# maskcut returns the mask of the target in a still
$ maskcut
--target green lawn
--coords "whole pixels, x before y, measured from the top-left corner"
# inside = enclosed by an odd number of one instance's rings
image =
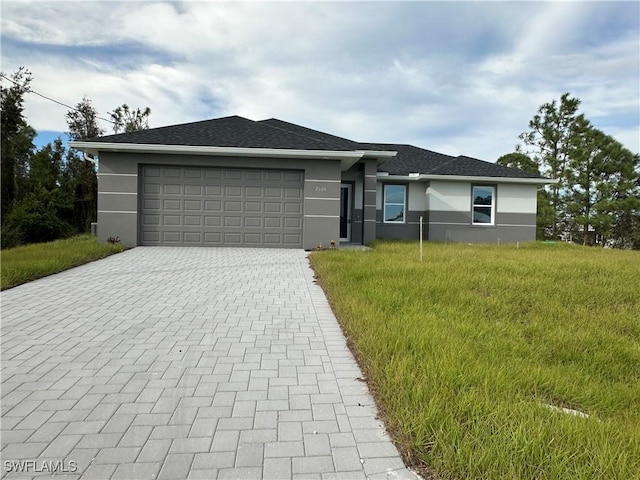
[[[417,243],[379,242],[372,251],[335,250],[312,253],[311,262],[371,386],[392,435],[413,465],[426,466],[443,478],[500,479],[640,479],[640,252],[609,250],[558,244],[535,243],[516,246],[426,244],[421,264]],[[549,406],[573,409],[589,416],[585,417],[565,413]]]
[[[33,244],[2,250],[0,254],[1,276],[1,290],[6,289],[55,273],[105,257],[122,251],[126,248],[120,244],[99,244],[93,236],[83,235],[66,239],[47,243]]]

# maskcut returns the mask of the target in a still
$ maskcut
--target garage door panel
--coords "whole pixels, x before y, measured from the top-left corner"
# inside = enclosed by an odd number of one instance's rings
[[[240,217],[230,216],[232,217],[225,217],[224,220],[224,226],[227,227],[240,227],[242,224],[242,218]]]
[[[160,200],[158,199],[148,199],[148,198],[143,200],[143,209],[147,211],[156,210],[160,210],[160,205],[161,207]]]
[[[163,243],[172,244],[179,244],[181,240],[181,237],[180,232],[174,231],[164,231],[166,232],[162,232],[162,241]]]
[[[204,218],[204,222],[205,226],[210,227],[217,227],[222,225],[222,217],[220,216],[205,216]]]
[[[144,214],[142,217],[142,221],[144,226],[156,226],[160,225],[160,215],[154,215]]]
[[[242,202],[240,201],[225,201],[224,204],[224,211],[227,212],[241,212],[242,210]]]
[[[245,192],[244,192],[246,197],[261,197],[263,196],[262,192],[262,188],[258,186],[249,186],[245,187]]]
[[[227,180],[232,180],[230,181],[237,180],[242,180],[242,171],[240,170],[225,170],[224,173],[224,178]]]
[[[159,194],[161,190],[161,186],[160,184],[152,183],[145,183],[143,189],[143,193],[146,194]]]
[[[143,233],[142,237],[143,243],[159,243],[161,238],[160,237],[160,232],[156,231],[150,231],[146,230],[148,231],[143,231]]]
[[[266,171],[265,174],[265,180],[271,182],[278,182],[278,183],[282,182],[282,178],[283,172],[277,171]]]
[[[221,197],[222,195],[222,186],[220,185],[206,185],[205,188],[205,196],[210,197]]]
[[[277,187],[266,187],[265,189],[264,196],[267,198],[282,198],[283,194],[282,189]]]
[[[303,179],[302,172],[296,171],[285,171],[284,174],[284,180],[285,182],[296,183],[302,183]]]
[[[201,216],[197,215],[185,215],[184,220],[185,227],[186,226],[202,226],[202,222],[203,218]]]
[[[174,226],[181,225],[181,216],[177,215],[163,215],[162,220],[162,225],[167,226]]]
[[[296,245],[300,244],[302,242],[302,238],[301,234],[284,234],[283,236],[284,240],[283,242],[284,244],[289,246]]]
[[[262,243],[262,234],[258,233],[245,233],[244,236],[244,244],[250,246],[254,246],[259,247]]]
[[[187,179],[200,179],[203,177],[203,173],[202,169],[186,168],[184,171],[184,178]]]
[[[174,199],[170,200],[164,200],[162,206],[163,204],[163,210],[181,210],[181,200],[177,199]]]
[[[189,245],[275,247],[302,248],[302,235],[303,173],[299,171],[256,169],[244,169],[144,166],[142,170],[140,229],[142,245]]]
[[[302,227],[301,223],[301,219],[297,217],[287,217],[285,218],[284,219],[284,228],[286,228],[301,229]]]
[[[222,202],[220,201],[205,201],[205,211],[210,212],[222,212]]]
[[[224,242],[225,244],[236,245],[241,245],[242,235],[240,232],[226,232],[223,234]]]
[[[202,242],[202,234],[199,232],[184,232],[183,240],[185,244],[201,244]]]
[[[275,234],[265,233],[264,236],[264,243],[268,245],[280,245],[282,242],[281,234]]]
[[[258,217],[245,217],[244,220],[244,226],[250,228],[261,228],[262,226],[262,218]]]
[[[259,183],[262,179],[262,172],[260,171],[245,171],[244,174],[244,180],[248,182],[257,182]]]
[[[288,199],[301,199],[302,197],[302,189],[296,188],[285,188],[284,192],[284,196]]]
[[[222,236],[221,232],[205,232],[203,238],[204,236],[204,244],[207,245],[221,245],[222,243]]]
[[[264,221],[265,228],[278,228],[278,229],[282,227],[282,219],[279,217],[266,217],[265,216]]]
[[[259,213],[263,211],[263,204],[259,202],[245,202],[244,205],[245,209],[244,211],[248,213]]]
[[[242,196],[242,187],[238,186],[227,186],[225,189],[225,195],[228,197],[238,197]]]
[[[187,211],[202,211],[203,203],[202,201],[198,200],[184,200],[184,210]]]
[[[267,213],[281,213],[282,211],[282,203],[266,202],[264,204],[264,211]]]
[[[302,205],[299,203],[294,203],[288,202],[284,204],[284,209],[285,213],[290,214],[301,214],[302,212]]]

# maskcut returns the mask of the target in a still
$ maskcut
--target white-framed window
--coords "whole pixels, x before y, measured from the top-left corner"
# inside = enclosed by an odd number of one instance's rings
[[[406,205],[406,186],[404,185],[385,184],[383,187],[384,188],[383,209],[383,219],[384,223],[405,223]]]
[[[495,225],[495,186],[483,185],[477,185],[472,187],[472,225]]]

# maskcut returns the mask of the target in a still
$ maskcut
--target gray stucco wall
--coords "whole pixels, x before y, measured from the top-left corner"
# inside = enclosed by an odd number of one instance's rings
[[[479,226],[471,224],[471,213],[430,211],[421,212],[407,211],[407,222],[402,224],[390,223],[383,223],[383,217],[382,210],[377,210],[377,238],[384,239],[419,239],[419,217],[423,215],[423,240],[442,242],[487,243],[509,243],[534,241],[536,233],[536,214],[496,213],[496,226]]]
[[[339,208],[341,167],[339,160],[292,159],[185,155],[130,153],[100,152],[99,157],[98,190],[98,239],[104,243],[110,237],[119,237],[123,244],[130,246],[139,246],[139,214],[140,208],[138,195],[140,184],[139,173],[141,165],[172,165],[204,167],[296,169],[304,172],[303,248],[312,249],[321,243],[325,247],[333,240],[338,241],[339,233]]]
[[[497,206],[495,220],[495,225],[472,225],[470,192],[472,184],[468,182],[440,182],[436,185],[417,182],[408,184],[406,223],[383,223],[382,200],[379,198],[377,214],[377,238],[386,239],[419,239],[419,217],[423,215],[423,239],[431,241],[477,243],[509,243],[534,241],[536,233],[536,218],[535,209],[535,185],[497,185]],[[431,195],[439,195],[439,201],[431,203],[448,206],[449,210],[430,209],[428,203],[424,203],[425,189],[429,185]],[[516,209],[523,208],[530,212],[500,211],[515,206]],[[423,204],[425,209],[415,210]],[[387,178],[379,183],[389,183]],[[382,189],[378,188],[381,196]]]
[[[428,226],[425,212],[406,211],[406,223],[383,223],[383,210],[376,210],[376,217],[377,239],[406,239],[419,240],[419,221],[421,214],[423,217],[423,230],[424,240],[427,240]]]
[[[514,213],[496,212],[496,226],[485,226],[471,225],[471,212],[431,211],[428,237],[430,241],[449,242],[486,243],[509,243],[534,241],[536,234],[536,215],[529,213]]]

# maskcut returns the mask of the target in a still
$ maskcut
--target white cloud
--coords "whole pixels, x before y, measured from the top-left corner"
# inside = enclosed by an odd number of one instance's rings
[[[34,89],[69,104],[76,104],[85,93],[103,115],[120,104],[152,107],[151,126],[158,126],[234,114],[256,119],[274,117],[362,141],[410,143],[451,154],[463,154],[493,160],[512,149],[538,107],[567,91],[582,99],[585,113],[630,148],[638,150],[638,48],[638,13],[625,4],[559,3],[307,3],[228,3],[206,2],[170,3],[130,2],[2,2],[2,70],[8,73],[23,63],[34,72]],[[35,129],[65,130],[64,108],[30,95],[26,112]]]

